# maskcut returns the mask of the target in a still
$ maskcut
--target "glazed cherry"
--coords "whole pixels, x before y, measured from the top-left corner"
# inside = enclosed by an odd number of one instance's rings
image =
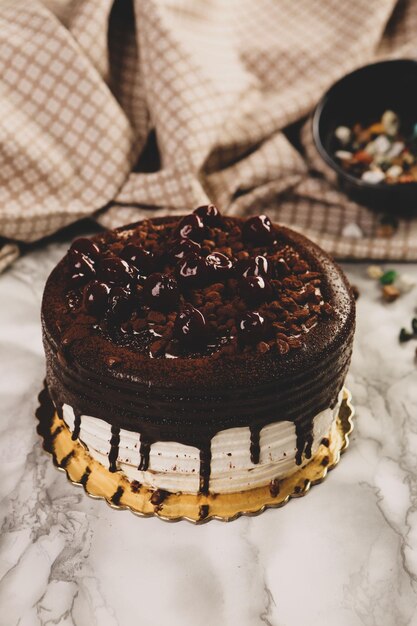
[[[266,256],[258,255],[253,258],[249,260],[244,264],[243,269],[244,269],[243,274],[244,277],[251,276],[258,276],[267,277],[270,273],[270,267]]]
[[[70,250],[74,250],[83,254],[89,258],[90,260],[95,261],[100,257],[100,250],[96,243],[91,240],[87,238],[78,238],[71,244]]]
[[[130,284],[134,278],[134,272],[127,262],[120,258],[116,257],[109,257],[102,260],[100,264],[99,273],[100,278],[105,282],[110,283],[117,283],[123,286],[126,286]]]
[[[245,301],[250,304],[258,304],[270,300],[272,296],[272,287],[268,280],[260,276],[249,276],[243,278],[240,284],[240,292]]]
[[[170,251],[171,257],[175,260],[183,260],[188,256],[192,254],[199,254],[201,250],[200,244],[196,242],[191,239],[181,239],[174,242]]]
[[[148,275],[156,270],[154,254],[150,251],[148,251],[141,247],[133,244],[127,244],[120,253],[120,257],[130,265],[134,267],[138,270],[140,275]]]
[[[248,219],[243,226],[242,233],[245,240],[255,245],[261,246],[271,244],[275,238],[275,230],[269,218],[265,215],[260,215]]]
[[[190,239],[196,242],[201,242],[205,238],[206,232],[206,228],[202,220],[197,214],[191,214],[184,217],[179,223],[177,228],[177,232],[178,238]]]
[[[175,309],[178,305],[180,294],[177,282],[174,277],[165,274],[157,273],[153,273],[145,280],[143,291],[145,302],[153,309],[164,311],[169,311]]]
[[[265,337],[266,331],[266,320],[258,311],[248,311],[239,319],[237,327],[240,340],[244,343],[251,345],[259,342]]]
[[[95,272],[94,262],[80,251],[70,249],[68,256],[68,263],[71,276],[71,282],[73,286],[80,287],[95,277],[96,271]]]
[[[195,254],[187,256],[183,261],[181,261],[177,267],[178,278],[184,286],[196,287],[204,285],[207,279],[208,271],[205,259]]]
[[[217,252],[213,252],[206,257],[205,261],[207,268],[208,279],[215,281],[222,280],[230,276],[232,272],[233,268],[233,264],[232,260],[225,255],[221,253]]]
[[[204,205],[199,207],[192,212],[196,215],[202,219],[204,225],[208,227],[213,227],[220,226],[222,222],[221,215],[217,207],[213,203],[208,205]]]
[[[110,320],[117,323],[122,323],[130,317],[133,307],[133,299],[129,288],[117,286],[112,286],[110,292],[108,299],[108,305],[107,312]]]
[[[203,314],[197,309],[190,304],[186,304],[180,313],[178,313],[174,324],[173,332],[174,338],[178,339],[182,345],[197,349],[207,343],[207,325]]]
[[[110,288],[107,284],[96,280],[94,280],[87,284],[84,289],[83,296],[83,306],[87,312],[98,317],[103,316],[107,310]]]

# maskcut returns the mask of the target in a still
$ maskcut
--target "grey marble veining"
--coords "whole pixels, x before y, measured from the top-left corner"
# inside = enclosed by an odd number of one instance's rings
[[[362,292],[358,304],[358,323],[353,362],[348,380],[358,415],[350,447],[338,468],[306,497],[255,518],[242,518],[228,525],[216,521],[196,528],[187,523],[167,524],[155,519],[140,519],[127,512],[113,511],[102,502],[89,499],[52,466],[50,457],[42,450],[36,431],[34,413],[44,373],[39,317],[42,288],[48,273],[65,250],[65,244],[56,243],[25,256],[0,278],[0,626],[71,626],[177,626],[328,626],[404,626],[417,624],[417,369],[414,357],[417,341],[398,345],[398,328],[409,323],[417,303],[417,288],[391,305],[382,304],[375,284],[365,277],[365,265],[344,265],[349,276]],[[417,265],[408,265],[404,271],[417,274]]]

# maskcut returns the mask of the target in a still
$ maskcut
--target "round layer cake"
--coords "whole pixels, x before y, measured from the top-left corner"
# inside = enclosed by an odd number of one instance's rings
[[[242,219],[222,216],[214,205],[207,205],[186,216],[148,220],[86,239],[77,239],[47,280],[42,307],[43,337],[47,363],[47,386],[55,407],[77,439],[87,447],[90,454],[112,472],[122,471],[130,481],[168,492],[197,494],[238,492],[277,482],[306,464],[327,441],[341,401],[341,393],[351,356],[355,319],[355,302],[346,278],[334,261],[311,241],[289,229],[272,223],[265,215]]]

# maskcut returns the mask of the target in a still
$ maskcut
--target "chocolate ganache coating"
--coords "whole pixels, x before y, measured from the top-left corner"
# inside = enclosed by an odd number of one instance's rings
[[[115,472],[120,428],[141,433],[140,469],[147,470],[151,445],[157,441],[174,441],[200,449],[200,491],[208,492],[212,437],[221,430],[242,426],[251,428],[251,462],[259,462],[259,434],[264,425],[282,420],[294,422],[297,436],[297,464],[303,455],[311,456],[313,418],[321,411],[335,405],[350,363],[355,322],[355,303],[348,281],[339,267],[322,249],[298,233],[264,219],[248,221],[219,215],[205,222],[201,206],[196,219],[171,217],[149,220],[94,236],[94,254],[89,254],[86,242],[76,243],[47,279],[42,306],[42,322],[49,394],[59,412],[64,403],[73,407],[76,416],[90,415],[108,422],[113,429],[109,468]],[[197,231],[197,241],[186,242]],[[141,271],[141,258],[147,260]]]

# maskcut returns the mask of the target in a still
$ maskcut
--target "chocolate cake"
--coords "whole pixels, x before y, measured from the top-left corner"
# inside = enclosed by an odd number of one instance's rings
[[[215,205],[207,205],[186,216],[148,220],[75,242],[47,280],[42,307],[43,337],[47,363],[47,387],[56,409],[73,433],[88,449],[90,454],[112,472],[122,471],[131,482],[158,490],[199,494],[236,492],[278,481],[307,463],[326,440],[336,416],[351,355],[355,320],[354,296],[342,271],[325,252],[306,238],[289,229],[272,223],[265,215],[244,219],[221,216]]]

